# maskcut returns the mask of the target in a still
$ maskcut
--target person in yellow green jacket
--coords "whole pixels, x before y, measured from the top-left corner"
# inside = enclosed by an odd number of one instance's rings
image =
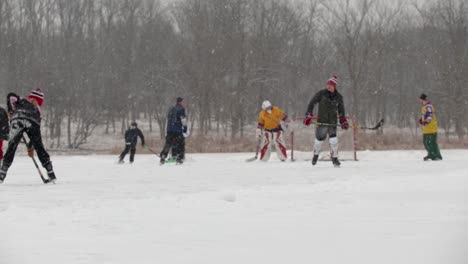
[[[422,127],[423,137],[423,141],[425,148],[428,152],[427,156],[423,157],[424,161],[433,160],[442,160],[442,158],[437,141],[438,124],[434,108],[430,101],[427,98],[427,94],[421,94],[420,99],[421,104],[423,105],[421,111],[422,116],[420,117],[419,122]]]
[[[268,161],[270,159],[271,149],[271,145],[274,144],[276,149],[277,155],[279,160],[284,161],[287,159],[286,145],[283,137],[284,131],[281,125],[281,122],[289,123],[290,121],[287,115],[278,107],[274,106],[266,99],[262,104],[262,110],[259,114],[258,121],[258,125],[256,130],[256,134],[257,138],[261,139],[260,160],[264,161]]]

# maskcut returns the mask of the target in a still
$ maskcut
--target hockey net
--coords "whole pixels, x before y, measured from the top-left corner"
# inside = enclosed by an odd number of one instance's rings
[[[296,118],[289,124],[289,140],[288,144],[290,149],[290,158],[294,160],[311,160],[313,156],[313,149],[315,138],[316,125],[311,125],[307,128],[303,123],[304,118]],[[350,127],[351,128],[345,130],[338,126],[337,133],[339,147],[338,150],[340,160],[344,160],[357,161],[356,140],[356,131],[353,117],[347,117]],[[319,160],[331,160],[331,152],[328,135],[322,145]]]

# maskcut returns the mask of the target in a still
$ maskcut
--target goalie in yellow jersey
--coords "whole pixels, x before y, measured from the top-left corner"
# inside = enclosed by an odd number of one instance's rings
[[[274,144],[278,157],[281,161],[285,161],[287,158],[286,146],[283,135],[284,131],[281,125],[281,121],[287,123],[291,122],[288,117],[281,109],[273,105],[267,100],[262,103],[262,110],[259,114],[258,122],[258,126],[256,130],[256,136],[261,139],[260,156],[260,160],[265,161],[269,161],[271,154],[271,145]]]

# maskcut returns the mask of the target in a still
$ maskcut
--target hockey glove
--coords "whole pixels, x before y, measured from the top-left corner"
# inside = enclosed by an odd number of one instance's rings
[[[349,124],[346,118],[344,117],[342,117],[340,121],[342,129],[346,130],[349,129]]]
[[[422,118],[419,119],[419,124],[423,126],[425,126],[429,124],[431,122],[426,120],[425,120]]]
[[[313,114],[309,112],[307,112],[305,116],[305,118],[303,122],[303,123],[305,126],[309,126],[312,122],[314,118],[315,118]]]
[[[184,138],[186,138],[190,135],[190,131],[187,126],[184,126],[183,129],[183,134]]]

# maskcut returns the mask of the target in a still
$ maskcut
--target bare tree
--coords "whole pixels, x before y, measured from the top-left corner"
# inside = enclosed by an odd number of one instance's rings
[[[341,92],[345,95],[348,112],[357,117],[359,123],[374,122],[381,116],[400,127],[415,127],[418,113],[417,96],[424,91],[434,98],[439,120],[448,137],[454,130],[461,141],[467,133],[468,116],[461,114],[468,110],[468,31],[468,5],[462,0],[434,0],[411,8],[402,1],[364,0],[305,0],[297,1],[275,0],[179,0],[169,4],[159,0],[1,0],[0,5],[0,85],[5,88],[0,91],[3,96],[11,90],[25,96],[33,87],[42,87],[46,92],[47,103],[44,109],[45,134],[51,147],[80,148],[100,125],[107,134],[123,133],[130,121],[145,117],[152,131],[154,121],[163,139],[165,132],[167,110],[179,95],[185,97],[189,103],[188,111],[193,133],[205,136],[214,133],[235,139],[246,136],[245,130],[254,126],[261,101],[267,99],[287,110],[290,115],[303,115],[307,102],[313,94],[324,86],[325,80],[335,73],[339,76]]]
[[[468,90],[466,85],[468,82],[468,5],[466,1],[458,0],[448,0],[446,1],[439,1],[434,4],[423,7],[417,7],[423,19],[424,32],[424,36],[430,44],[432,59],[431,61],[434,66],[435,79],[434,80],[438,85],[438,89],[434,91],[434,95],[440,98],[442,109],[447,115],[445,123],[445,127],[449,129],[452,122],[455,127],[455,130],[461,142],[466,134],[466,119],[463,113],[467,109],[468,95]]]

